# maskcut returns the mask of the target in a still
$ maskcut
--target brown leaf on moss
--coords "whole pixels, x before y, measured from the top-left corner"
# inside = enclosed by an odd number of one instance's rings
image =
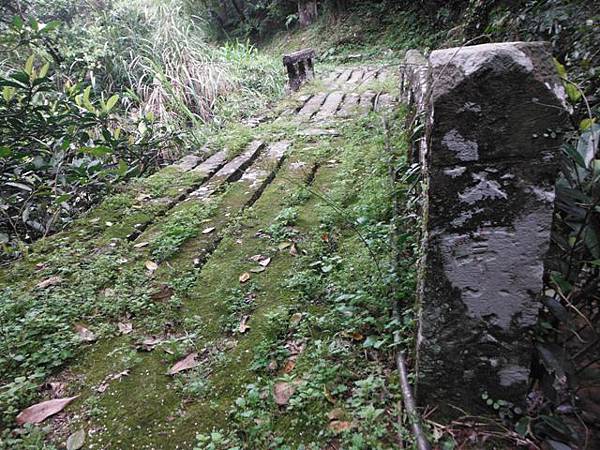
[[[130,334],[133,330],[133,326],[132,323],[128,322],[123,323],[119,322],[118,325],[119,332],[124,335]]]
[[[294,327],[298,325],[302,320],[303,316],[303,314],[299,312],[297,312],[292,315],[290,319],[290,326]]]
[[[250,273],[246,272],[245,272],[239,276],[239,279],[240,283],[245,283],[250,280],[251,276]]]
[[[145,338],[142,342],[137,345],[136,346],[137,349],[144,351],[152,351],[155,347],[163,342],[163,339],[154,337],[147,337],[149,338]]]
[[[344,411],[340,408],[334,408],[334,409],[329,412],[328,412],[327,416],[330,421],[339,420],[341,420],[344,416]]]
[[[290,248],[289,253],[289,254],[293,256],[297,256],[298,255],[298,251],[297,247],[295,243],[293,243]]]
[[[191,369],[198,366],[201,362],[197,360],[198,356],[198,353],[191,353],[183,359],[179,361],[169,369],[168,374],[170,375],[174,375],[183,371]]]
[[[67,440],[66,445],[66,450],[78,450],[82,448],[85,442],[86,434],[85,429],[81,429],[76,432],[70,435]]]
[[[279,243],[278,248],[281,252],[282,251],[292,246],[292,242],[284,242],[280,244]]]
[[[280,406],[284,406],[288,404],[289,400],[295,392],[296,388],[296,383],[279,382],[274,385],[273,393],[274,399],[276,404]]]
[[[150,273],[151,274],[155,272],[158,268],[158,264],[152,261],[149,260],[145,262],[145,266]]]
[[[67,405],[79,396],[74,396],[72,397],[49,400],[35,404],[21,411],[16,418],[16,423],[19,425],[23,425],[27,423],[35,424],[36,423],[40,423],[49,417],[63,410]]]
[[[238,331],[243,334],[244,333],[248,330],[250,329],[250,328],[247,323],[248,323],[250,316],[246,315],[244,315],[241,320],[238,329]]]
[[[44,289],[61,283],[63,279],[59,276],[53,276],[40,282],[35,286],[40,289]]]
[[[80,324],[75,324],[75,328],[82,342],[92,342],[96,340],[96,337],[94,333],[84,326]]]
[[[346,431],[352,428],[352,423],[348,421],[343,421],[335,420],[331,422],[330,421],[329,428],[330,430],[336,433],[340,433],[344,431]]]
[[[172,288],[165,284],[161,284],[158,291],[155,292],[150,295],[151,298],[156,301],[164,301],[169,299],[173,296],[174,292]]]
[[[282,370],[283,374],[288,374],[292,372],[296,365],[296,356],[292,356],[286,361]]]
[[[263,259],[259,261],[258,260],[259,265],[266,268],[270,263],[272,258],[268,257]]]

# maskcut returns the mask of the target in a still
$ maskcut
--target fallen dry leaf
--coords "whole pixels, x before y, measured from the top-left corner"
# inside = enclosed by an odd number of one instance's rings
[[[272,258],[268,257],[264,259],[263,259],[258,262],[261,266],[266,268],[270,263]]]
[[[94,333],[84,326],[80,324],[75,324],[75,328],[82,342],[92,342],[96,340],[96,337]]]
[[[289,254],[293,256],[297,256],[298,254],[298,252],[297,247],[295,243],[293,243],[290,248],[289,253]]]
[[[277,370],[277,364],[276,360],[271,360],[268,365],[267,368],[269,371],[273,372]]]
[[[172,366],[168,372],[169,375],[174,375],[183,371],[191,369],[199,365],[201,362],[197,361],[198,353],[191,353],[183,359],[177,362],[176,364]]]
[[[250,272],[255,273],[260,273],[265,271],[267,269],[264,267],[258,267],[250,269]]]
[[[158,301],[162,301],[170,299],[173,295],[174,294],[174,290],[172,288],[165,284],[161,284],[159,290],[151,294],[150,296],[153,300]]]
[[[133,331],[133,327],[132,323],[127,322],[125,323],[120,323],[122,322],[118,323],[118,328],[121,333],[125,335],[129,334]]]
[[[16,423],[19,425],[23,425],[27,423],[40,423],[49,417],[63,410],[67,405],[79,396],[74,396],[72,397],[50,400],[38,403],[27,408],[20,412],[16,418]]]
[[[145,339],[141,342],[141,343],[137,345],[137,348],[144,351],[152,351],[155,347],[163,342],[162,338],[150,337]]]
[[[145,193],[141,193],[143,194],[139,194],[136,198],[136,201],[142,201],[151,198],[151,195]]]
[[[294,327],[300,323],[302,319],[303,316],[302,313],[298,312],[292,315],[290,319],[290,324],[293,328]]]
[[[114,225],[113,222],[108,221],[104,223],[106,224],[105,225],[108,227],[112,227]]]
[[[327,400],[333,405],[335,405],[336,404],[335,399],[330,392],[325,386],[324,389],[323,393],[326,399]]]
[[[348,421],[343,421],[335,420],[329,423],[329,429],[336,433],[340,433],[344,431],[348,430],[352,428],[352,423]]]
[[[279,243],[278,248],[281,252],[282,251],[292,246],[292,243],[290,242],[284,242],[280,244]]]
[[[296,356],[292,356],[286,361],[282,370],[283,374],[288,374],[292,372],[296,365]]]
[[[251,277],[250,273],[246,272],[242,273],[239,278],[240,283],[246,283]]]
[[[53,276],[49,278],[40,282],[36,285],[36,287],[42,289],[59,284],[62,282],[62,278],[59,276]]]
[[[241,320],[239,326],[238,331],[243,334],[244,333],[251,328],[247,325],[248,319],[249,321],[250,316],[246,315],[244,315]]]
[[[131,370],[127,369],[123,371],[118,373],[108,375],[96,389],[97,392],[102,393],[106,391],[109,386],[109,382],[112,381],[120,381],[122,377],[129,376]]]
[[[149,242],[139,242],[141,243],[134,244],[134,246],[132,247],[136,248],[136,249],[145,247],[149,245]]]
[[[352,339],[356,341],[360,341],[364,340],[364,335],[358,332],[353,332],[351,335]]]
[[[145,262],[145,266],[148,270],[151,274],[152,273],[158,269],[158,264],[157,264],[154,262],[149,260]]]
[[[285,382],[281,382],[275,383],[274,387],[273,394],[276,404],[280,406],[284,406],[288,404],[290,398],[294,394],[299,381],[296,381],[292,383]]]
[[[216,228],[214,227],[210,227],[205,229],[202,231],[202,234],[209,234],[213,232]]]
[[[339,420],[343,418],[344,416],[344,411],[340,408],[336,408],[328,412],[327,416],[330,421]]]
[[[258,254],[250,257],[249,260],[253,261],[254,262],[258,262],[263,259],[264,259],[264,256],[260,254]]]
[[[51,393],[53,397],[58,397],[65,394],[66,389],[67,385],[65,382],[51,382],[47,385],[49,385],[51,392]]]
[[[290,353],[290,355],[298,355],[303,352],[306,346],[305,342],[304,342],[300,340],[291,340],[293,341],[288,341],[285,346],[288,350]]]
[[[86,434],[84,429],[81,429],[76,432],[70,435],[67,440],[66,445],[66,450],[78,450],[82,448],[84,444],[85,440]]]

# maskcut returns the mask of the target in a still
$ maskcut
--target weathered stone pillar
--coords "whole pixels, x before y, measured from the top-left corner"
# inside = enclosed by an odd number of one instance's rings
[[[289,86],[292,91],[296,91],[306,80],[310,80],[314,78],[314,65],[313,60],[315,57],[315,51],[312,49],[305,49],[289,54],[283,55],[283,63],[287,70],[289,81]]]
[[[421,312],[418,345],[418,396],[421,404],[437,405],[441,414],[458,415],[449,405],[455,405],[470,413],[481,412],[485,405],[481,397],[486,391],[491,398],[521,403],[527,390],[532,352],[531,330],[538,318],[538,296],[542,287],[543,259],[549,245],[561,129],[566,119],[564,90],[556,74],[550,51],[544,43],[517,43],[483,45],[434,51],[429,58],[430,77],[420,76],[420,85],[414,86],[421,100],[425,98],[426,143],[420,149],[426,187],[425,195],[423,256],[419,292]]]

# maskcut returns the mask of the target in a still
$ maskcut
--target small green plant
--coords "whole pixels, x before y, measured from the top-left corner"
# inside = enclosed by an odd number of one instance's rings
[[[200,225],[206,221],[214,212],[217,208],[216,202],[189,202],[183,208],[173,212],[161,227],[158,234],[152,241],[150,245],[152,256],[158,262],[166,260],[177,252],[183,243],[201,232]]]
[[[296,207],[287,207],[282,210],[276,218],[274,222],[266,231],[274,242],[278,242],[292,238],[296,233],[293,227],[298,218],[298,211]]]

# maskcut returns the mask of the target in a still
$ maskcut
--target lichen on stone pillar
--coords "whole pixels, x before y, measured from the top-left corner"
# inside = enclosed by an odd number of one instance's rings
[[[542,287],[543,261],[549,245],[553,211],[554,189],[562,131],[566,124],[566,107],[564,90],[555,70],[547,44],[515,42],[433,51],[429,58],[430,82],[426,96],[427,144],[421,151],[426,188],[423,252],[419,293],[420,309],[418,394],[422,404],[436,405],[443,414],[456,415],[451,403],[471,414],[484,410],[483,394],[517,404],[523,402],[527,390],[532,352],[532,330],[538,315],[538,296]]]

